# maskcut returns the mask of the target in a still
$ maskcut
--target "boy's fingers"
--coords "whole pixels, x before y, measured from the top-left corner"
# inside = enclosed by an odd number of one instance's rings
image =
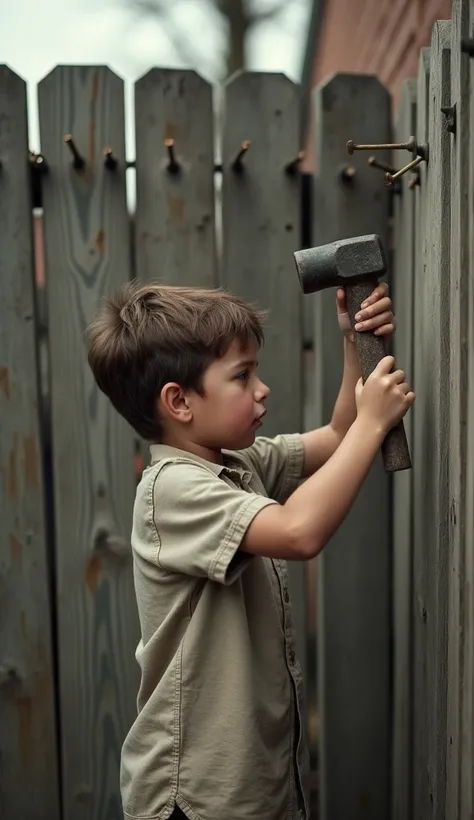
[[[374,330],[374,335],[381,336],[388,335],[392,335],[395,331],[396,328],[395,323],[389,323],[391,324],[386,324]]]
[[[394,320],[393,314],[389,309],[381,313],[378,313],[371,318],[361,322],[357,321],[354,328],[358,331],[364,331],[373,330],[384,325],[393,324]]]
[[[369,319],[381,313],[391,311],[392,305],[390,297],[386,296],[381,296],[376,301],[357,313],[355,317],[355,321],[361,321]]]
[[[395,362],[394,356],[384,356],[381,360],[377,365],[373,372],[380,376],[389,374],[391,371]]]
[[[363,309],[373,303],[384,297],[388,292],[389,289],[387,283],[380,283],[374,290],[366,300],[362,303],[361,308]]]

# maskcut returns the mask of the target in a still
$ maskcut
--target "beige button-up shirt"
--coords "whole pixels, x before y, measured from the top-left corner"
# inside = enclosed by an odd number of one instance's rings
[[[142,634],[136,655],[142,673],[137,716],[122,749],[121,786],[125,818],[167,820],[177,804],[191,820],[298,820],[309,816],[307,793],[308,764],[303,725],[302,675],[295,654],[294,633],[285,562],[251,556],[238,549],[249,524],[262,507],[285,500],[302,479],[303,447],[299,434],[260,439],[245,451],[224,453],[223,466],[166,446],[152,445],[152,465],[145,470],[136,495],[132,540],[135,584]]]

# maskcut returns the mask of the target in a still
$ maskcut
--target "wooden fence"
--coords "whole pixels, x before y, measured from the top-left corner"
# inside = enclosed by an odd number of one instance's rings
[[[301,299],[291,254],[299,247],[371,232],[381,235],[391,258],[390,280],[398,319],[394,353],[415,387],[417,402],[406,420],[414,470],[388,478],[378,460],[346,522],[318,561],[290,567],[300,656],[307,683],[309,729],[317,780],[314,814],[324,820],[470,820],[474,815],[474,575],[473,522],[474,340],[474,119],[472,66],[459,44],[474,26],[468,0],[455,0],[452,20],[434,25],[432,45],[421,53],[419,75],[406,83],[394,123],[388,93],[373,76],[336,74],[314,92],[315,173],[311,179],[299,173],[299,87],[280,74],[243,73],[227,83],[217,129],[211,87],[192,71],[154,69],[135,84],[136,159],[126,162],[123,81],[103,66],[58,67],[38,85],[41,156],[28,154],[26,84],[7,67],[0,67],[0,751],[0,820],[118,820],[121,816],[118,776],[121,743],[135,714],[139,671],[134,656],[139,633],[133,592],[129,538],[139,442],[94,386],[86,361],[83,333],[99,298],[130,277],[227,288],[271,310],[260,371],[272,388],[266,434],[318,426],[329,419],[343,367],[333,291]],[[390,190],[363,150],[348,156],[345,143],[405,142],[411,136],[429,145],[429,159]],[[136,209],[132,218],[127,210],[126,175],[133,164],[136,171]],[[384,149],[376,159],[400,167],[411,155]],[[307,188],[312,187],[312,237],[301,231],[309,222]],[[43,210],[33,232],[32,204]],[[46,284],[36,281],[44,260]]]

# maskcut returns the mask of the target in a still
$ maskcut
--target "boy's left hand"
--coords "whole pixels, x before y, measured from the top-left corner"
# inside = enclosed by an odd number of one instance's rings
[[[359,312],[356,316],[355,331],[370,331],[379,336],[389,336],[395,331],[396,323],[392,310],[392,303],[388,293],[388,284],[380,283],[362,305]],[[339,327],[348,339],[354,340],[346,305],[345,293],[343,289],[338,289],[336,296]]]

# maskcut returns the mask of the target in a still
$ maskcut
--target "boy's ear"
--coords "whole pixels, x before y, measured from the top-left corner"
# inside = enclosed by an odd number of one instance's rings
[[[160,394],[160,408],[171,420],[183,423],[189,423],[192,419],[192,413],[188,399],[188,391],[184,390],[178,383],[171,382],[164,385]]]

